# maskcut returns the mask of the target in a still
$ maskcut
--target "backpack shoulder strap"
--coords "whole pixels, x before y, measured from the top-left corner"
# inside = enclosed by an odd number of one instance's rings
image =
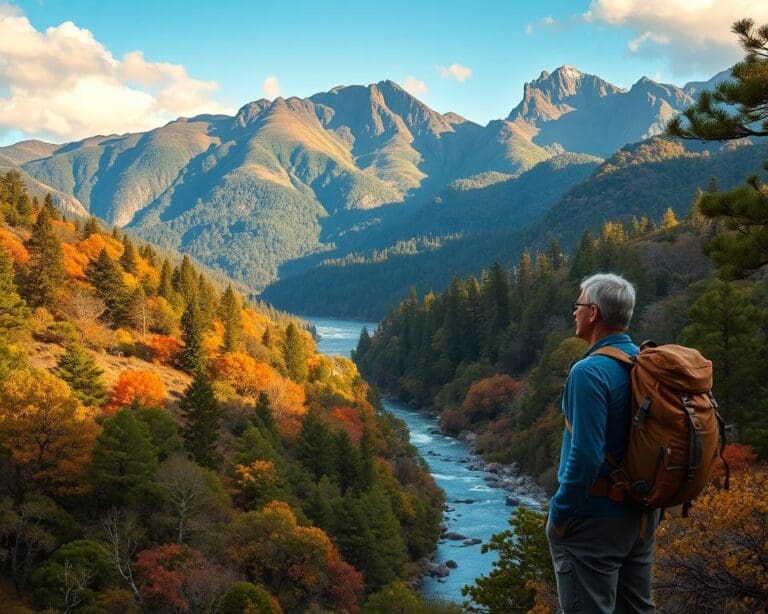
[[[590,356],[601,355],[608,356],[617,360],[627,365],[632,366],[636,365],[636,361],[625,352],[615,347],[610,346],[606,346],[596,350],[590,354]]]

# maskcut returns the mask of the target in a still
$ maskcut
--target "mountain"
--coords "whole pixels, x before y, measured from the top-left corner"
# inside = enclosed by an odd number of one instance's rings
[[[163,247],[185,252],[210,266],[221,269],[259,292],[275,280],[286,281],[325,262],[396,252],[413,240],[442,244],[489,232],[517,231],[538,221],[565,193],[587,177],[602,161],[622,146],[658,133],[667,117],[693,100],[683,89],[642,79],[627,91],[566,65],[525,85],[521,103],[506,117],[481,126],[456,114],[436,112],[391,81],[338,87],[306,98],[258,99],[243,106],[235,115],[205,115],[179,119],[145,133],[95,136],[62,146],[31,140],[0,149],[0,168],[17,168],[36,194],[51,190],[65,211],[79,215],[92,214]],[[707,83],[686,85],[692,93]]]
[[[615,86],[594,75],[586,74],[568,65],[559,68],[552,73],[542,72],[538,79],[525,84],[523,99],[506,119],[511,122],[535,144],[543,147],[558,144],[568,151],[606,157],[626,144],[642,140],[661,133],[666,122],[675,114],[694,102],[692,95],[673,85],[661,84],[644,77],[627,90]]]
[[[38,146],[37,156],[30,145],[13,145],[7,157],[35,180],[73,197],[89,212],[162,246],[182,250],[260,289],[277,276],[281,263],[331,248],[320,240],[321,220],[348,211],[367,210],[437,192],[451,181],[474,173],[492,171],[517,174],[552,155],[501,123],[484,128],[454,114],[443,115],[429,108],[389,80],[367,86],[344,86],[304,99],[257,100],[242,107],[234,117],[219,115],[180,119],[146,133],[94,137],[62,146]]]

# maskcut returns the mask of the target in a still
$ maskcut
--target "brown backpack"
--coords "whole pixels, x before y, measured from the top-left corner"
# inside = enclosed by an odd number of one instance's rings
[[[610,478],[600,477],[589,494],[607,496],[615,500],[630,499],[646,509],[666,508],[682,504],[684,517],[692,500],[699,495],[710,480],[715,459],[719,455],[725,465],[725,485],[727,489],[729,471],[722,454],[725,443],[725,424],[717,410],[718,406],[712,393],[712,363],[694,349],[672,344],[658,346],[650,340],[641,345],[639,354],[633,358],[617,348],[608,346],[597,350],[591,355],[605,355],[631,366],[631,422],[626,457],[620,465],[606,452],[606,459],[614,468]]]

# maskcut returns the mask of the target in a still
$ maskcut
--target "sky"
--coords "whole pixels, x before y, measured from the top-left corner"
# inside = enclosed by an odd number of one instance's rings
[[[214,3],[176,0],[129,1],[43,0],[0,2],[0,146],[33,137],[59,144],[93,135],[145,131],[174,119],[204,113],[235,113],[240,106],[258,98],[303,97],[341,85],[368,84],[391,78],[438,112],[452,111],[481,124],[507,116],[521,99],[524,83],[567,63],[627,89],[642,76],[679,85],[695,80],[707,80],[743,57],[730,27],[734,20],[750,16],[759,24],[768,23],[768,0],[569,0],[526,2],[515,0],[389,0],[385,2],[342,0],[276,2],[220,0]]]

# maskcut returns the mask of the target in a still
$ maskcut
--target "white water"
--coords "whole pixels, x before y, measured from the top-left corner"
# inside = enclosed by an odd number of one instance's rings
[[[385,408],[404,421],[409,426],[411,442],[427,462],[437,484],[445,491],[448,510],[444,512],[444,521],[448,531],[487,542],[493,534],[509,528],[508,519],[514,508],[506,506],[506,491],[491,487],[484,482],[485,472],[468,470],[469,461],[478,461],[467,444],[436,432],[437,425],[434,418],[405,405],[390,401],[384,401]],[[464,545],[462,540],[439,540],[434,561],[442,564],[451,559],[459,565],[444,579],[425,578],[422,592],[427,596],[458,602],[462,601],[461,589],[465,585],[474,583],[476,577],[490,573],[495,553],[481,554],[481,545]],[[319,337],[318,348],[323,354],[348,356],[355,347],[364,324],[372,335],[376,324],[320,318],[304,317],[315,324]]]

